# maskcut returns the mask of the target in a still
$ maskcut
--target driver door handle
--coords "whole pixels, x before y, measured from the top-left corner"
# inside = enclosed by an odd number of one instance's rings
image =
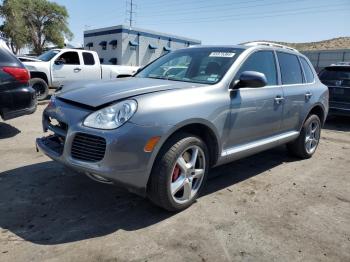
[[[276,104],[281,104],[285,99],[285,98],[279,95],[274,98]]]
[[[79,72],[83,69],[79,68],[74,68],[74,72],[78,73]]]
[[[305,95],[305,97],[308,101],[312,96],[313,94],[311,92],[307,92]]]

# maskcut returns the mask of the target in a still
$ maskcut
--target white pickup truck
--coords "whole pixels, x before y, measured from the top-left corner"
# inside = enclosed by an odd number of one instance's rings
[[[112,79],[131,76],[136,73],[139,67],[115,65],[104,65],[100,64],[100,60],[97,53],[93,51],[73,49],[53,49],[45,53],[44,53],[31,61],[22,60],[24,64],[31,73],[31,85],[37,92],[38,100],[44,100],[48,95],[48,91],[49,87],[53,88],[57,88],[70,82],[85,80]]]

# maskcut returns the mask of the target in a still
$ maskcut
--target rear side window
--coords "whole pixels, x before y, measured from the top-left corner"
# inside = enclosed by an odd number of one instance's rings
[[[312,70],[309,64],[306,60],[305,58],[301,57],[300,58],[304,72],[307,84],[308,83],[312,83],[314,80],[314,75]]]
[[[259,51],[254,53],[244,62],[244,63],[238,72],[236,76],[237,80],[239,78],[241,74],[245,71],[254,71],[262,73],[266,76],[267,80],[269,86],[273,85],[277,85],[277,76],[276,65],[274,55],[275,54],[271,51]]]
[[[84,64],[87,65],[94,65],[95,63],[93,55],[91,53],[83,52],[83,56]]]
[[[17,60],[15,56],[8,51],[4,49],[0,49],[0,66],[14,66],[23,67],[21,63]]]
[[[277,52],[281,73],[282,80],[282,84],[286,85],[291,84],[299,84],[303,83],[303,80],[302,73],[299,61],[297,56],[292,54]]]

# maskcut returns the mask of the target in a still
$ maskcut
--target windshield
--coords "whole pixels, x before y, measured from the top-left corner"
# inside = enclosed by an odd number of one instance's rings
[[[59,50],[52,50],[48,51],[39,56],[38,57],[39,60],[46,61],[50,61],[54,56],[60,52]]]
[[[220,81],[236,59],[243,50],[238,48],[189,48],[170,53],[160,58],[146,67],[136,75],[136,77],[149,78],[163,79],[188,82],[208,84],[214,84]]]
[[[320,72],[319,77],[322,82],[327,85],[346,86],[350,86],[350,67],[329,67]]]

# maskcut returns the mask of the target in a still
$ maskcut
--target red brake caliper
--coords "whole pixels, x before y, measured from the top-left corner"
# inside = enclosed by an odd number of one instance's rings
[[[180,169],[178,165],[176,165],[173,172],[172,177],[172,182],[176,181],[178,178],[180,174]]]

